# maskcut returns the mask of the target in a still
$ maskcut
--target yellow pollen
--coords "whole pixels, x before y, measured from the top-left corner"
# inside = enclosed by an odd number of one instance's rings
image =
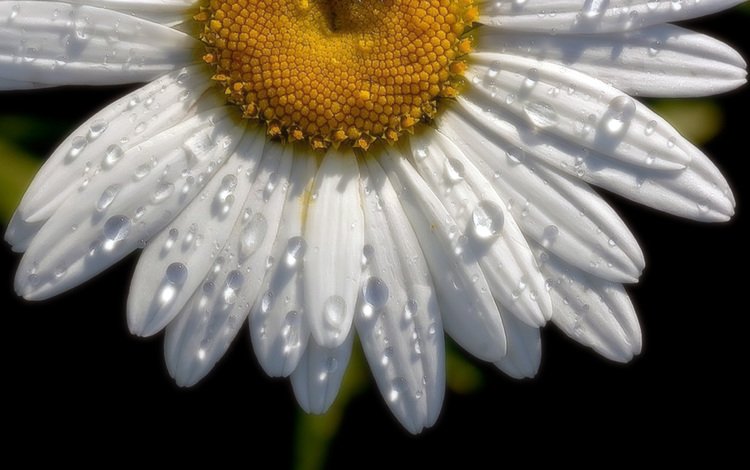
[[[321,149],[344,143],[367,150],[378,139],[394,143],[403,132],[410,132],[421,122],[428,122],[434,117],[441,99],[456,97],[459,81],[467,66],[463,58],[473,46],[466,33],[479,13],[471,0],[210,0],[194,18],[202,24],[201,38],[207,47],[203,60],[214,67],[213,79],[222,85],[228,101],[241,107],[245,118],[257,120],[265,124],[269,136],[292,141],[306,140],[312,148]]]

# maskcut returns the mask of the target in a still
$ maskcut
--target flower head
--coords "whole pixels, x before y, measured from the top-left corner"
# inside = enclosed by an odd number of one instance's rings
[[[716,12],[739,2],[715,0],[668,2],[491,2],[463,0],[255,0],[169,1],[162,4],[93,0],[87,4],[0,0],[0,88],[11,89],[64,85],[150,82],[91,117],[56,150],[30,187],[5,236],[17,251],[25,251],[16,279],[16,290],[28,299],[44,299],[80,284],[136,249],[143,249],[128,299],[128,322],[133,333],[146,336],[165,330],[167,368],[181,386],[195,384],[219,361],[247,318],[257,359],[270,375],[290,376],[299,402],[308,411],[323,413],[334,400],[357,334],[385,401],[405,428],[416,433],[436,420],[443,398],[443,331],[475,357],[492,363],[512,377],[533,377],[541,356],[539,329],[550,319],[573,338],[613,360],[626,361],[639,352],[642,338],[635,313],[622,284],[636,281],[645,263],[639,246],[620,218],[589,185],[595,185],[672,214],[705,221],[727,221],[735,202],[723,177],[703,154],[633,96],[699,96],[730,90],[745,82],[745,63],[731,48],[715,40],[668,23]]]

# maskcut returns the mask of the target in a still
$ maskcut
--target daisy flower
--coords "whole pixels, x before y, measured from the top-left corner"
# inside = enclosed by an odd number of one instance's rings
[[[76,0],[67,2],[0,1],[0,90],[148,82],[94,115],[59,146],[31,184],[7,230],[6,240],[23,255],[16,277],[16,292],[30,300],[46,299],[81,284],[135,250],[142,250],[128,297],[127,318],[132,333],[148,337],[165,329],[166,366],[180,386],[199,382],[225,353],[241,327],[248,325],[257,359],[269,376],[289,376],[300,405],[308,412],[324,413],[335,398],[357,336],[385,401],[403,426],[415,433],[435,423],[444,394],[444,332],[471,354],[515,378],[534,377],[541,358],[540,329],[550,320],[570,337],[614,361],[626,362],[641,350],[641,331],[623,284],[636,282],[645,264],[638,242],[593,185],[671,214],[707,222],[728,221],[735,202],[724,178],[704,154],[635,97],[689,97],[723,93],[745,83],[745,62],[722,42],[672,24],[735,6],[738,0],[514,0],[208,0]]]

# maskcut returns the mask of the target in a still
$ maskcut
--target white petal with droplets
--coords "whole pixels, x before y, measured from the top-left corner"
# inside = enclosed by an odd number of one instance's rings
[[[157,1],[149,0],[67,0],[67,3],[75,4],[88,5],[108,9],[115,10],[157,23],[169,26],[173,26],[187,21],[191,19],[194,13],[196,3],[195,0],[161,0]]]
[[[476,256],[462,238],[463,233],[449,213],[404,156],[389,148],[378,161],[388,175],[400,200],[417,237],[431,272],[441,307],[444,329],[462,347],[480,359],[494,362],[502,358],[506,352],[505,334],[501,317]]]
[[[572,267],[540,247],[534,247],[545,275],[555,309],[552,321],[569,336],[579,342],[592,348],[609,359],[620,362],[626,362],[641,351],[642,340],[638,320],[631,302],[622,285],[600,279]]]
[[[263,152],[265,137],[262,131],[254,128],[247,130],[240,143],[224,165],[209,176],[197,175],[198,178],[211,178],[208,183],[197,181],[192,175],[191,184],[205,185],[201,196],[195,200],[151,242],[141,255],[132,280],[128,302],[128,324],[132,333],[143,336],[150,336],[161,330],[172,320],[201,285],[216,257],[216,246],[224,246],[243,209],[241,202],[246,199],[252,187]],[[179,267],[187,274],[177,283],[169,273]],[[190,191],[184,185],[181,197],[187,197]]]
[[[27,299],[44,299],[71,288],[99,273],[136,248],[142,247],[180,212],[195,195],[195,191],[185,198],[179,197],[191,172],[197,174],[203,173],[216,160],[222,161],[235,147],[241,136],[241,131],[221,107],[197,115],[161,134],[129,150],[105,178],[94,179],[88,184],[81,186],[65,200],[66,210],[56,212],[45,224],[33,240],[22,260],[16,276],[16,291]],[[170,184],[175,188],[163,199],[154,202],[151,197],[160,185]]]
[[[372,161],[370,166],[375,168],[371,177],[365,166],[361,166],[363,197],[363,208],[365,215],[365,246],[363,254],[363,275],[361,293],[355,317],[355,325],[371,370],[383,397],[394,415],[411,433],[417,433],[434,422],[440,409],[444,392],[444,347],[440,313],[427,266],[415,236],[386,175]]]
[[[726,221],[734,212],[734,199],[728,184],[716,167],[700,150],[691,145],[687,149],[691,161],[686,169],[676,172],[642,168],[618,162],[557,136],[538,134],[517,117],[499,110],[488,112],[467,100],[459,98],[462,116],[481,136],[510,151],[505,151],[511,160],[537,159],[552,168],[619,194],[642,204],[680,216],[703,221]]]
[[[36,176],[16,211],[23,221],[33,222],[46,220],[57,210],[65,199],[84,183],[99,178],[109,178],[126,151],[185,120],[197,111],[195,104],[212,82],[194,66],[169,73],[116,101],[96,114],[77,129],[56,149]],[[210,104],[213,100],[207,99],[205,103]],[[22,239],[11,243],[23,243]]]
[[[316,414],[323,414],[330,408],[337,395],[351,355],[354,333],[352,329],[339,346],[332,348],[324,348],[311,339],[297,367],[291,375],[293,390],[299,404],[306,412]]]
[[[239,330],[259,294],[262,281],[269,267],[268,255],[275,239],[286,195],[292,162],[292,147],[283,147],[276,143],[267,143],[258,175],[240,213],[249,217],[239,216],[223,247],[217,247],[217,254],[214,265],[205,278],[202,286],[173,322],[167,327],[165,341],[165,353],[168,369],[179,385],[186,386],[193,385],[206,375],[224,354]],[[250,253],[246,245],[247,230],[254,231],[254,248]]]
[[[483,174],[493,175],[492,182],[495,189],[509,206],[509,210],[526,236],[538,242],[570,263],[603,278],[621,282],[635,282],[644,265],[644,259],[637,242],[625,225],[608,204],[584,183],[560,174],[532,161],[517,147],[478,132],[472,119],[447,109],[441,120],[440,129],[456,144]]]
[[[303,235],[303,219],[304,207],[309,196],[317,168],[316,158],[304,150],[295,150],[295,156],[290,183],[277,236],[270,255],[273,259],[272,266],[267,273],[258,297],[250,313],[249,324],[253,348],[260,364],[269,376],[288,376],[294,371],[307,346],[310,333],[307,316],[304,307],[303,279],[302,272],[308,245]]]
[[[722,42],[708,36],[672,25],[659,25],[631,32],[596,35],[549,35],[530,33],[512,33],[492,28],[478,28],[477,33],[477,51],[493,52],[497,51],[562,64],[601,80],[631,95],[665,97],[689,97],[711,95],[731,90],[746,82],[746,64],[739,53]]]
[[[558,64],[516,56],[484,52],[471,55],[471,65],[467,71],[467,79],[474,85],[467,91],[466,98],[491,109],[506,109],[523,118],[540,132],[558,135],[622,162],[653,169],[674,170],[684,169],[691,159],[685,149],[689,144],[678,132],[663,119],[629,96],[594,78]],[[654,127],[651,133],[645,131],[650,126]]]
[[[311,197],[308,202],[305,235],[308,245],[307,256],[304,265],[304,276],[305,310],[313,334],[318,344],[331,348],[340,345],[347,337],[352,321],[359,285],[361,268],[360,261],[364,238],[362,213],[359,191],[359,172],[356,159],[351,150],[346,151],[328,150],[316,175]]]
[[[541,0],[507,1],[483,0],[479,2],[480,15],[479,22],[507,30],[518,30],[560,34],[570,33],[585,34],[603,32],[632,30],[662,23],[672,22],[694,18],[706,15],[735,6],[745,0],[565,0]]]
[[[530,325],[535,326],[543,325],[551,316],[551,304],[544,290],[544,281],[523,235],[513,219],[505,214],[506,203],[501,199],[486,179],[452,142],[439,132],[414,137],[410,141],[415,165],[425,180],[464,233],[463,241],[477,257],[493,296],[508,310]]]
[[[128,83],[151,80],[168,71],[195,62],[195,51],[201,45],[194,37],[171,28],[119,12],[95,7],[40,1],[1,1],[0,6],[0,55],[0,77],[12,80],[57,85],[96,85]]]

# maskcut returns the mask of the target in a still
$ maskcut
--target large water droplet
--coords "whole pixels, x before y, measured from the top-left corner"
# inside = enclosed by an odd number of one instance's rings
[[[296,237],[291,237],[288,241],[286,254],[285,259],[286,264],[290,267],[294,267],[301,261],[304,256],[306,249],[306,243],[304,239],[299,236],[294,236]]]
[[[394,402],[398,400],[408,389],[408,385],[406,381],[403,377],[396,377],[391,383],[391,388],[388,394],[389,401]]]
[[[610,103],[604,122],[606,131],[610,134],[617,136],[624,134],[635,114],[636,110],[636,105],[633,99],[628,96],[622,95],[613,99]]]
[[[523,106],[524,113],[532,125],[539,128],[549,128],[555,126],[558,121],[558,114],[552,106],[546,103],[536,102],[529,102]]]
[[[464,178],[464,165],[459,161],[455,159],[451,158],[446,158],[444,165],[444,175],[447,182],[452,184],[456,183],[460,181]]]
[[[76,159],[83,151],[89,142],[83,137],[77,136],[72,139],[70,149],[68,153],[68,159],[72,160]]]
[[[116,215],[109,218],[105,223],[103,227],[103,233],[106,240],[105,245],[106,250],[112,249],[116,243],[128,237],[131,229],[131,222],[128,217],[121,215]]]
[[[160,182],[155,189],[152,195],[151,199],[152,203],[157,204],[164,202],[167,199],[173,194],[175,188],[174,184],[167,182]]]
[[[237,292],[241,287],[244,282],[244,276],[239,270],[233,270],[228,273],[226,281],[225,288],[222,294],[224,302],[229,305],[233,305],[237,299]]]
[[[346,301],[341,296],[333,295],[326,299],[323,306],[323,313],[325,322],[327,326],[334,334],[334,336],[338,336],[339,333],[346,316]]]
[[[300,347],[300,330],[301,316],[295,311],[289,311],[286,316],[281,330],[281,334],[283,339],[283,351],[285,355]]]
[[[251,256],[258,248],[262,243],[265,237],[268,227],[267,219],[260,213],[255,213],[248,222],[243,229],[240,236],[240,253],[243,260]]]
[[[95,120],[91,125],[88,132],[88,141],[92,141],[98,138],[106,130],[108,126],[107,122],[100,120]]]
[[[113,144],[108,146],[105,152],[102,166],[106,168],[111,168],[120,160],[124,153],[123,149],[117,144]]]
[[[174,285],[181,286],[186,281],[188,273],[188,269],[183,263],[179,262],[175,262],[170,264],[167,268],[166,273],[166,278],[168,282]]]
[[[504,213],[498,204],[488,200],[486,200],[479,203],[472,213],[472,225],[474,233],[478,239],[487,240],[500,236],[504,221]]]
[[[97,211],[102,212],[106,210],[110,206],[117,196],[121,189],[121,186],[117,184],[113,184],[106,188],[101,195],[96,204]]]
[[[363,299],[365,303],[362,308],[363,315],[367,318],[371,318],[373,314],[381,309],[387,302],[389,298],[389,290],[387,285],[381,278],[373,276],[366,281],[363,287]]]

